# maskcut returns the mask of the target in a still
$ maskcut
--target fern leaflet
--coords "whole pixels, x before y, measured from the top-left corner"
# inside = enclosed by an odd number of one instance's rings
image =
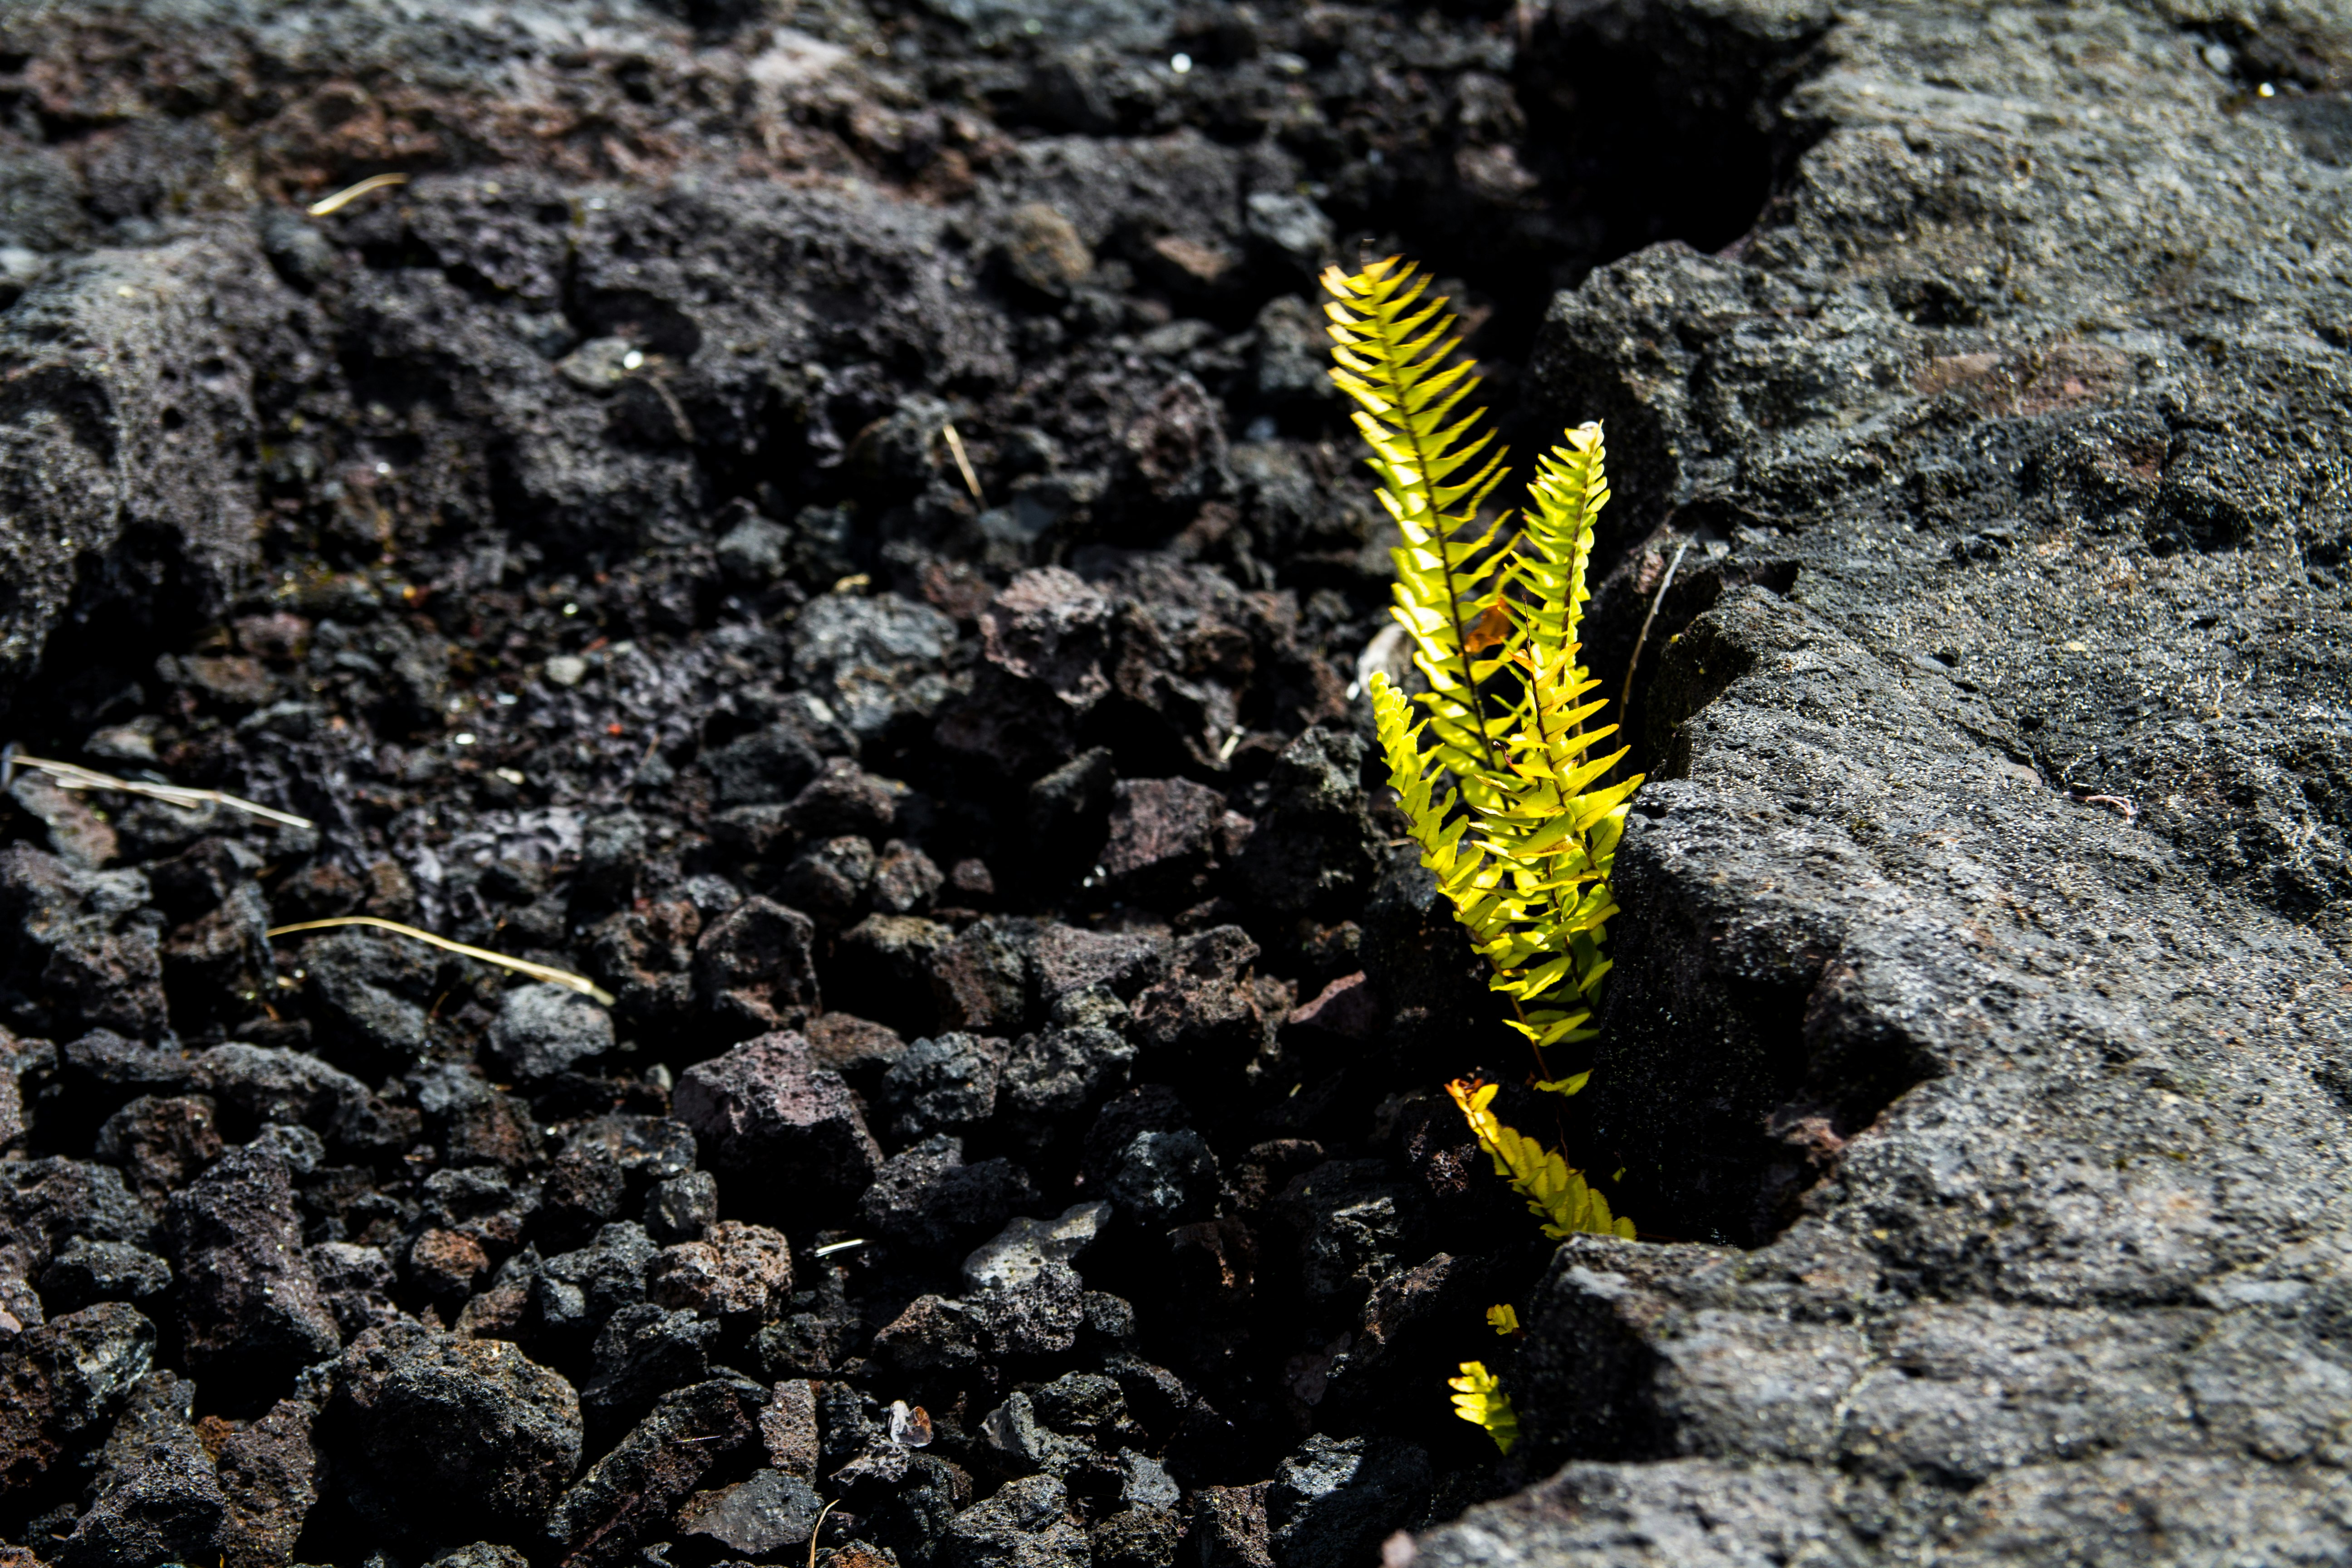
[[[1452,1400],[1456,1415],[1486,1430],[1503,1454],[1508,1455],[1518,1436],[1518,1422],[1508,1395],[1500,1388],[1499,1382],[1480,1361],[1460,1363],[1460,1375],[1447,1381],[1454,1392]]]
[[[1529,1211],[1543,1222],[1543,1234],[1557,1240],[1580,1233],[1634,1238],[1632,1220],[1613,1215],[1605,1198],[1558,1153],[1501,1122],[1489,1107],[1499,1086],[1456,1079],[1446,1087],[1483,1149],[1493,1159],[1496,1169],[1527,1201]]]

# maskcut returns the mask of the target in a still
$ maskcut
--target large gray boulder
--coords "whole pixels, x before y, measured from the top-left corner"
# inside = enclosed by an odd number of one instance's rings
[[[102,249],[57,262],[0,316],[0,706],[30,672],[68,610],[86,619],[120,607],[140,616],[155,608],[172,616],[217,612],[256,553],[255,482],[258,433],[251,395],[256,373],[300,376],[297,363],[263,363],[286,319],[306,307],[269,269],[247,224],[226,222],[147,249]]]
[[[1621,850],[1602,1048],[1584,1110],[1640,1184],[1626,1206],[1674,1246],[1583,1238],[1560,1249],[1529,1310],[1515,1393],[1537,1488],[1420,1538],[1419,1564],[2204,1563],[2352,1553],[2340,1471],[2352,1363],[2333,1327],[2352,1288],[2346,872],[2352,365],[2342,351],[2340,64],[2284,65],[2286,27],[2223,36],[2185,5],[2088,4],[2050,33],[2020,14],[1904,0],[1828,7],[1723,2],[1563,7],[1561,47],[1650,51],[1664,81],[1733,54],[1809,65],[1801,85],[1761,108],[1813,140],[1736,257],[1653,247],[1556,298],[1533,366],[1557,418],[1606,416],[1638,542],[1595,600],[1596,646],[1624,648],[1667,558],[1693,542],[1662,621],[1689,628],[1650,654],[1632,716],[1653,771]],[[2347,58],[2352,16],[2315,5],[2293,24],[2305,62]]]

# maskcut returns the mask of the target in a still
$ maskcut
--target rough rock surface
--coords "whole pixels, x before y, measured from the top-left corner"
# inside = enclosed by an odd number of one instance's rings
[[[1539,1488],[1420,1542],[1420,1563],[2201,1562],[2352,1551],[2326,1453],[2352,1372],[2328,1325],[2344,1275],[2346,963],[2347,415],[2335,134],[2351,18],[2317,7],[2250,34],[2188,6],[2085,6],[2057,34],[1954,6],[1718,6],[1708,26],[1805,60],[1803,83],[1761,107],[1810,141],[1767,222],[1730,256],[1664,246],[1605,268],[1551,308],[1532,368],[1558,409],[1608,416],[1626,508],[1658,526],[1601,593],[1629,600],[1684,540],[1696,543],[1663,619],[1705,611],[1654,658],[1634,709],[1654,773],[1620,854],[1615,958],[1587,1135],[1641,1171],[1627,1207],[1683,1246],[1580,1242],[1560,1250],[1535,1299],[1514,1381],[1532,1467],[1575,1460]],[[1662,43],[1674,6],[1598,8],[1625,48]]]

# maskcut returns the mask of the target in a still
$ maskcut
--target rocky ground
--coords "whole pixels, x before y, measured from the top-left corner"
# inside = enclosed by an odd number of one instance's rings
[[[497,10],[170,0],[113,9],[32,2],[0,16],[0,668],[23,749],[262,799],[316,828],[69,793],[19,773],[0,819],[0,1563],[499,1564],[1082,1565],[2352,1561],[2344,1127],[2352,1096],[2352,558],[2345,164],[2352,159],[2352,12],[2177,0],[1998,12],[1913,0],[1174,8],[1147,0],[546,0]],[[1617,479],[1590,636],[1612,689],[1671,560],[1630,715],[1643,763],[1594,1079],[1558,1131],[1644,1235],[1550,1252],[1436,1089],[1454,1073],[1524,1074],[1367,769],[1357,677],[1386,591],[1383,528],[1322,376],[1313,270],[1400,247],[1428,261],[1467,311],[1501,425],[1522,451],[1567,420],[1607,419]],[[373,913],[595,977],[612,1007],[369,932],[261,933],[340,913]],[[1527,1431],[1509,1459],[1446,1409],[1443,1376],[1471,1356],[1504,1371]],[[383,172],[411,177],[313,218],[304,204]]]

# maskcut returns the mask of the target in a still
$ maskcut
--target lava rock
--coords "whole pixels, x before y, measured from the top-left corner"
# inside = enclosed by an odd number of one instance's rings
[[[1398,1528],[1418,1519],[1427,1504],[1433,1479],[1428,1454],[1416,1446],[1390,1439],[1358,1437],[1341,1439],[1318,1433],[1281,1464],[1264,1498],[1270,1544],[1277,1562],[1298,1568],[1345,1568],[1377,1556],[1381,1542]]]
[[[604,1226],[589,1246],[546,1258],[531,1279],[530,1303],[541,1327],[558,1336],[587,1336],[621,1308],[646,1300],[645,1271],[659,1251],[641,1226],[624,1220]]]
[[[1204,1568],[1273,1568],[1265,1497],[1271,1483],[1262,1482],[1248,1486],[1208,1486],[1195,1491],[1188,1541],[1192,1543]]]
[[[101,1300],[142,1301],[161,1294],[173,1282],[172,1269],[163,1258],[126,1243],[94,1241],[76,1236],[61,1247],[40,1275],[39,1285],[44,1308],[55,1314],[69,1313]]]
[[[28,1267],[38,1268],[72,1237],[84,1237],[96,1241],[126,1242],[154,1251],[159,1245],[156,1220],[126,1185],[120,1172],[111,1166],[54,1156],[0,1163],[0,1209],[9,1223],[0,1244],[13,1243],[26,1249]]]
[[[759,1034],[797,1021],[820,1005],[817,978],[812,958],[815,924],[805,915],[762,897],[752,897],[705,928],[695,950],[693,979],[697,999],[718,1024],[737,1037]]]
[[[158,1035],[168,1023],[160,947],[154,929],[130,919],[150,898],[145,878],[135,872],[85,871],[22,843],[0,850],[0,930],[8,933],[6,960],[0,962],[0,1005],[7,1005],[16,1026],[59,1038],[90,1028],[108,1028],[140,1037]]]
[[[224,1145],[215,1122],[215,1105],[208,1096],[142,1096],[110,1116],[100,1129],[94,1151],[99,1159],[123,1168],[128,1178],[143,1193],[161,1196],[181,1186],[220,1153]]]
[[[1037,931],[1032,921],[990,918],[973,922],[934,959],[931,976],[940,1018],[950,1027],[989,1034],[1017,1031],[1026,1019],[1030,986],[1030,955]]]
[[[954,1464],[929,1453],[904,1453],[905,1474],[896,1484],[888,1501],[861,1524],[861,1530],[904,1562],[937,1561],[940,1543],[960,1509],[969,1505],[972,1495],[971,1479]]]
[[[547,1520],[581,1457],[583,1431],[579,1400],[571,1384],[501,1340],[467,1340],[404,1321],[365,1331],[345,1352],[338,1367],[336,1402],[331,1410],[352,1504],[379,1527],[400,1537],[477,1534],[511,1539],[531,1535]]]
[[[422,1231],[412,1242],[408,1252],[406,1275],[410,1283],[447,1306],[452,1301],[462,1302],[489,1272],[490,1258],[479,1237],[433,1226]]]
[[[704,757],[702,763],[712,778],[719,805],[725,807],[782,804],[798,793],[818,771],[824,761],[808,736],[795,726],[781,722],[742,736]]]
[[[968,1255],[960,1268],[963,1285],[971,1291],[1010,1289],[1034,1279],[1048,1264],[1074,1265],[1100,1234],[1111,1213],[1109,1204],[1099,1201],[1074,1205],[1052,1221],[1024,1217],[1012,1219],[994,1237]]]
[[[883,1073],[907,1051],[906,1042],[896,1031],[876,1023],[844,1013],[831,1012],[811,1021],[804,1031],[817,1066],[839,1073],[846,1081],[870,1094]]]
[[[1134,1037],[1147,1066],[1164,1062],[1199,1073],[1204,1064],[1244,1065],[1266,1044],[1270,1023],[1263,1001],[1249,982],[1248,970],[1261,953],[1257,945],[1239,926],[1215,927],[1178,940],[1171,952],[1165,977],[1141,993],[1133,1003]]]
[[[836,944],[833,984],[838,1004],[904,1034],[929,1032],[937,1016],[932,978],[938,956],[954,942],[957,933],[948,925],[912,915],[872,914],[843,934]]]
[[[473,1067],[444,1063],[419,1074],[415,1093],[420,1126],[437,1135],[445,1163],[455,1166],[488,1163],[516,1171],[534,1163],[541,1158],[543,1142],[540,1124],[527,1102],[492,1088]]]
[[[1301,1289],[1310,1310],[1355,1312],[1370,1289],[1399,1269],[1401,1258],[1421,1255],[1426,1222],[1415,1194],[1381,1161],[1330,1161],[1294,1178],[1270,1204],[1271,1214],[1296,1237]]]
[[[987,1348],[988,1320],[984,1313],[955,1299],[925,1293],[908,1304],[896,1319],[875,1332],[871,1352],[875,1362],[914,1378],[960,1373],[979,1366]]]
[[[983,1314],[988,1344],[998,1356],[1016,1358],[1043,1357],[1065,1353],[1074,1346],[1086,1320],[1085,1289],[1076,1270],[1065,1263],[1047,1261],[1029,1279],[982,1292],[973,1299],[973,1306]]]
[[[693,1166],[697,1152],[691,1129],[673,1119],[617,1112],[587,1121],[572,1133],[547,1173],[541,1191],[539,1230],[558,1244],[575,1242],[621,1214],[633,1183],[641,1186],[683,1177]]]
[[[816,775],[793,797],[789,807],[793,830],[809,839],[827,839],[840,836],[855,836],[871,841],[886,838],[896,823],[898,803],[907,792],[906,785],[868,773],[849,758],[828,758]]]
[[[1109,834],[1098,865],[1108,883],[1137,900],[1184,901],[1197,896],[1209,872],[1232,848],[1225,798],[1214,790],[1184,778],[1122,780],[1113,786]]]
[[[1041,863],[1037,870],[1041,878],[1096,864],[1105,844],[1117,771],[1114,754],[1109,747],[1094,747],[1044,773],[1027,785],[1024,812],[1029,843]]]
[[[256,557],[255,500],[249,462],[228,454],[251,451],[260,434],[252,395],[257,366],[238,341],[284,329],[300,300],[273,272],[247,223],[239,221],[146,246],[61,259],[13,302],[5,353],[41,387],[8,420],[5,441],[16,457],[17,507],[39,512],[10,544],[5,574],[16,591],[0,627],[7,650],[0,689],[12,697],[69,610],[109,609],[136,624],[188,611],[216,616]],[[81,224],[58,226],[40,214],[47,196],[39,174],[11,180],[12,252],[74,249],[89,242]],[[160,128],[128,162],[143,167],[133,177],[176,184],[220,144]],[[152,577],[102,585],[84,583],[77,563],[120,556],[147,559]],[[218,365],[220,374],[199,387],[173,372],[195,358]],[[117,184],[100,200],[126,214],[144,204]],[[92,409],[94,423],[69,433],[70,409]],[[60,170],[59,197],[89,186]],[[146,545],[123,546],[124,532],[152,529]]]
[[[819,1432],[814,1388],[807,1378],[785,1378],[775,1384],[769,1403],[759,1418],[761,1439],[772,1467],[789,1475],[812,1481],[816,1476],[820,1455]]]
[[[720,1171],[748,1173],[820,1209],[850,1203],[868,1186],[883,1160],[852,1096],[838,1074],[816,1066],[807,1042],[796,1034],[776,1033],[761,1037],[687,1071],[679,1080],[674,1101],[675,1115],[694,1131],[702,1147]]]
[[[425,1568],[529,1568],[529,1559],[511,1547],[489,1542],[478,1542],[440,1553],[426,1563]]]
[[[1070,220],[1049,204],[1031,201],[1017,207],[1007,216],[1002,251],[1006,267],[1016,278],[1043,295],[1061,297],[1095,268],[1095,256]]]
[[[1351,910],[1371,886],[1379,868],[1378,852],[1385,836],[1372,822],[1360,777],[1366,753],[1365,742],[1354,734],[1318,728],[1308,729],[1281,752],[1267,784],[1273,805],[1258,816],[1257,826],[1235,863],[1235,879],[1252,902],[1285,919]]]
[[[349,1054],[359,1063],[404,1067],[415,1061],[425,1049],[437,964],[419,953],[416,945],[359,931],[310,939],[299,951],[299,963],[308,977],[306,998],[322,1046]]]
[[[721,534],[715,550],[721,568],[730,581],[749,589],[763,589],[786,575],[789,549],[794,540],[792,531],[768,518],[751,512]]]
[[[331,1356],[341,1344],[337,1325],[321,1300],[294,1214],[293,1193],[285,1162],[275,1150],[250,1144],[221,1157],[189,1187],[173,1197],[168,1210],[171,1255],[178,1280],[180,1331],[189,1364],[250,1389],[280,1384],[296,1370]]]
[[[793,1271],[789,1242],[782,1233],[746,1222],[728,1220],[712,1225],[706,1239],[679,1243],[663,1249],[646,1268],[647,1295],[662,1306],[696,1312],[706,1318],[750,1318],[755,1321],[772,1321],[792,1293]]]
[[[1026,1173],[1002,1157],[964,1164],[960,1139],[937,1133],[887,1161],[857,1207],[860,1224],[919,1253],[958,1250],[1003,1226],[1010,1213],[1037,1201],[1037,1188]]]
[[[999,1088],[997,1114],[1007,1126],[1019,1131],[1029,1143],[1043,1146],[1084,1115],[1087,1109],[1126,1088],[1137,1051],[1116,1027],[1093,1025],[1053,1029],[1023,1037],[1012,1047]],[[1106,988],[1096,994],[1109,1003],[1095,1016],[1119,1017],[1127,1011]]]
[[[635,892],[644,864],[655,847],[651,824],[636,811],[621,811],[600,816],[588,822],[583,829],[577,877],[579,886],[608,905],[628,903]]]
[[[1111,658],[1112,603],[1101,591],[1067,569],[1052,567],[1018,574],[980,616],[983,653],[990,663],[1015,677],[1043,685],[1073,713],[1085,714],[1111,691],[1104,667]]]
[[[321,1300],[348,1342],[367,1330],[398,1317],[390,1299],[399,1277],[390,1257],[381,1248],[342,1241],[322,1242],[309,1250]]]
[[[1042,1473],[1010,1482],[989,1499],[957,1515],[940,1544],[939,1559],[944,1568],[1085,1568],[1090,1560],[1087,1539],[1073,1517],[1072,1502],[1061,1479]]]
[[[62,1047],[59,1065],[64,1079],[77,1088],[96,1088],[104,1099],[115,1100],[143,1092],[169,1095],[192,1087],[193,1072],[187,1058],[178,1052],[150,1047],[103,1027],[79,1036]]]
[[[694,1171],[654,1184],[646,1194],[643,1225],[654,1240],[663,1244],[699,1239],[717,1219],[719,1209],[717,1183],[710,1172]]]
[[[980,1126],[993,1114],[1005,1052],[1004,1041],[961,1032],[953,1032],[914,1041],[883,1076],[879,1092],[879,1107],[889,1119],[889,1136],[902,1142]]]
[[[1162,1507],[1128,1508],[1097,1522],[1088,1534],[1094,1568],[1173,1568],[1184,1536],[1183,1523],[1172,1509]]]
[[[593,1349],[595,1373],[579,1391],[584,1420],[593,1437],[624,1430],[645,1414],[657,1397],[670,1389],[705,1382],[709,1373],[709,1356],[723,1330],[719,1322],[699,1318],[692,1310],[672,1310],[647,1300],[617,1309],[599,1331]]]
[[[794,907],[806,910],[820,925],[836,929],[854,923],[861,915],[876,874],[877,856],[872,845],[865,837],[845,836],[824,839],[803,848],[784,868],[776,890]]]
[[[757,1443],[758,1415],[769,1391],[740,1375],[729,1374],[670,1392],[564,1495],[548,1522],[548,1535],[566,1547],[565,1563],[593,1568],[625,1561],[649,1532],[665,1528],[706,1476],[729,1465],[741,1449]]]
[[[154,1568],[196,1557],[215,1547],[228,1507],[211,1458],[191,1424],[194,1386],[167,1373],[148,1378],[140,1386],[106,1444],[89,1505],[56,1556],[60,1568],[107,1568],[113,1564]]]
[[[819,693],[862,744],[898,728],[929,717],[949,695],[943,664],[956,637],[954,623],[936,610],[889,593],[868,597],[835,593],[818,596],[803,610],[789,637],[793,668],[808,689]]]
[[[548,1078],[612,1048],[615,1037],[611,1016],[593,1000],[568,986],[541,982],[505,993],[488,1037],[488,1050],[507,1068],[524,1078]]]
[[[230,1115],[232,1127],[275,1123],[308,1125],[322,1131],[358,1112],[371,1098],[362,1082],[308,1053],[232,1041],[202,1053],[191,1063],[193,1082]]]
[[[1100,1189],[1130,1224],[1149,1228],[1160,1228],[1213,1215],[1218,1203],[1219,1172],[1215,1156],[1204,1139],[1191,1128],[1139,1131],[1108,1160]]]
[[[1129,1000],[1160,976],[1167,956],[1166,940],[1142,932],[1097,931],[1051,923],[1040,930],[1034,951],[1039,994],[1050,1005],[1065,995],[1096,985],[1105,985],[1122,999]]]
[[[1016,1392],[981,1420],[981,1433],[998,1462],[1016,1474],[1032,1474],[1042,1471],[1064,1478],[1090,1456],[1086,1447],[1040,1424],[1029,1394]]]
[[[677,1510],[677,1527],[680,1534],[703,1537],[738,1553],[755,1558],[809,1543],[825,1501],[807,1480],[774,1468],[762,1468],[747,1479],[718,1491],[694,1493]]]
[[[233,1568],[279,1568],[292,1561],[295,1547],[318,1497],[318,1456],[312,1437],[316,1411],[305,1399],[280,1400],[267,1415],[222,1436],[214,1451],[215,1471],[227,1508],[219,1533],[220,1556]]]
[[[877,866],[870,893],[875,909],[886,914],[917,914],[929,910],[947,879],[933,860],[921,850],[897,839],[887,840]]]
[[[125,1302],[102,1302],[13,1334],[0,1347],[0,1493],[32,1486],[121,1407],[153,1363],[157,1340],[154,1324]]]

